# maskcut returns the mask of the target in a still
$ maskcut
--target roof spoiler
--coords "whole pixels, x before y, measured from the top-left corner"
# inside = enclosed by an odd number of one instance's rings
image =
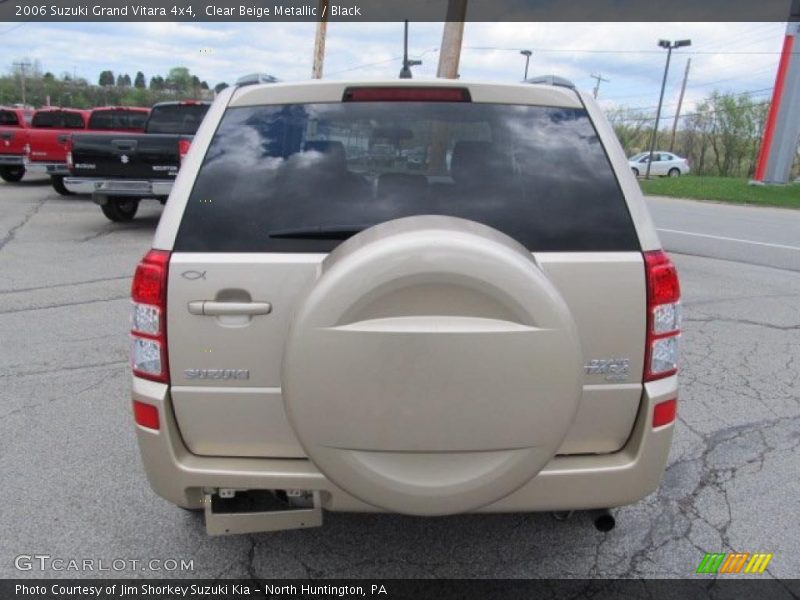
[[[538,76],[524,80],[523,83],[548,85],[553,86],[563,87],[571,89],[576,89],[575,85],[571,80],[555,75],[541,75],[543,76]]]
[[[273,83],[279,82],[279,79],[271,75],[262,73],[254,73],[243,76],[236,80],[235,85],[239,87],[250,85]]]

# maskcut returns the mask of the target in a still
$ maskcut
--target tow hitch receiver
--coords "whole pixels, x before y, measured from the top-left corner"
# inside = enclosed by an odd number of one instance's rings
[[[206,490],[204,494],[204,506],[206,526],[208,535],[227,535],[275,531],[322,526],[322,512],[319,492],[315,491],[306,493],[309,506],[297,507],[294,501],[299,495],[258,490],[241,491],[234,493],[230,490]],[[270,497],[265,503],[265,495]]]

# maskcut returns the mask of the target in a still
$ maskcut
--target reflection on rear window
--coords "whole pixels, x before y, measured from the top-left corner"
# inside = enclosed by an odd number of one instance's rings
[[[358,103],[265,106],[228,109],[208,150],[184,214],[174,249],[181,251],[244,252],[328,252],[341,242],[341,235],[320,236],[320,231],[351,231],[396,218],[425,214],[451,215],[484,223],[506,233],[534,251],[638,250],[638,240],[625,203],[603,147],[584,109],[466,103]]]

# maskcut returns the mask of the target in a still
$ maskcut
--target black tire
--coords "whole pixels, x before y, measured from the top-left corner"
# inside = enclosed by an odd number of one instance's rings
[[[635,177],[639,177],[640,174],[638,169],[634,167],[635,168],[632,168],[633,173]]]
[[[673,168],[669,170],[668,175],[670,177],[678,177],[682,174],[678,168]]]
[[[0,168],[0,176],[4,181],[12,183],[20,181],[23,177],[25,173],[25,168],[22,166],[7,166]]]
[[[139,199],[119,199],[109,198],[107,203],[101,206],[103,214],[110,220],[114,222],[127,222],[132,220],[135,216],[137,212],[139,204]]]
[[[69,191],[64,184],[64,175],[51,175],[51,182],[52,186],[56,192],[63,196],[73,195],[73,192]]]

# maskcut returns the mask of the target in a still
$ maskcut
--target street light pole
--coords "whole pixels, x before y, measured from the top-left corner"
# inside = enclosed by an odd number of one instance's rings
[[[663,104],[663,100],[670,62],[672,50],[674,49],[691,45],[691,40],[678,40],[674,42],[667,40],[659,40],[658,45],[668,50],[667,58],[663,76],[657,112],[651,140],[645,179],[649,179],[657,135],[661,112]]]
[[[411,67],[421,65],[423,61],[419,60],[410,60],[408,57],[408,42],[409,24],[408,20],[405,20],[404,25],[404,53],[403,64],[398,78],[405,79],[411,79],[412,77]]]
[[[524,77],[523,81],[526,81],[528,78],[528,73],[530,58],[532,54],[532,50],[520,50],[520,54],[526,57],[525,68],[524,73]]]
[[[22,102],[23,106],[27,106],[26,91],[26,69],[31,66],[31,63],[26,60],[21,61],[13,63],[13,67],[18,68],[20,72]]]

